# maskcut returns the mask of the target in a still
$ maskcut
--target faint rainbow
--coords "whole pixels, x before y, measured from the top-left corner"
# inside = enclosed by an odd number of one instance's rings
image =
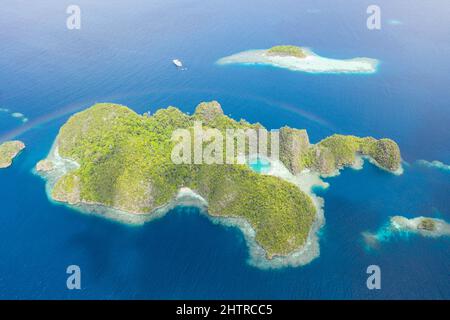
[[[18,137],[36,127],[47,123],[55,120],[82,108],[87,103],[78,103],[74,104],[71,104],[59,109],[56,111],[39,117],[31,120],[17,128],[14,129],[0,136],[0,143],[5,141],[12,140]]]
[[[334,127],[331,123],[317,115],[309,111],[307,111],[293,104],[287,103],[282,101],[272,100],[264,97],[251,95],[239,95],[219,90],[210,90],[190,88],[175,89],[165,89],[136,91],[131,93],[114,95],[106,98],[88,100],[81,102],[67,105],[55,111],[30,120],[26,123],[17,128],[7,132],[0,136],[0,143],[6,141],[14,139],[24,134],[34,128],[41,125],[45,124],[94,104],[97,101],[102,101],[104,102],[111,101],[125,97],[144,95],[152,93],[178,93],[182,91],[193,92],[203,92],[209,94],[218,94],[231,96],[264,103],[265,105],[283,109],[284,110],[290,112],[319,125],[334,131]]]

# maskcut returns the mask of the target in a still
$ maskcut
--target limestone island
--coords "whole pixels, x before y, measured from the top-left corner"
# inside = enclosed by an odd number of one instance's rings
[[[15,157],[25,148],[25,144],[23,142],[19,141],[8,141],[1,144],[0,145],[0,169],[5,168],[7,168],[12,165],[12,163]]]
[[[353,136],[333,135],[315,144],[310,143],[306,130],[284,127],[279,130],[279,160],[270,160],[270,167],[264,174],[254,171],[249,164],[174,164],[170,157],[175,144],[171,138],[174,130],[182,128],[191,130],[197,121],[202,121],[204,129],[215,128],[224,133],[227,128],[244,129],[264,128],[258,123],[252,124],[242,119],[237,121],[225,115],[219,102],[201,102],[191,116],[174,107],[160,109],[152,115],[140,115],[125,106],[109,103],[100,103],[74,115],[62,126],[47,159],[40,162],[36,169],[47,181],[47,191],[50,199],[76,207],[86,212],[93,212],[125,222],[141,223],[163,215],[175,206],[198,206],[211,220],[228,225],[238,226],[243,232],[250,249],[251,262],[260,267],[296,266],[306,264],[319,255],[317,232],[324,223],[323,210],[323,201],[312,192],[312,186],[325,184],[319,176],[333,174],[342,167],[356,165],[360,156],[367,156],[378,166],[393,173],[401,167],[401,156],[397,144],[390,139],[361,138]]]
[[[267,49],[253,50],[245,51],[222,58],[216,62],[220,65],[236,64],[249,65],[268,65],[276,67],[288,69],[294,71],[301,71],[311,73],[372,73],[377,72],[378,60],[369,58],[335,59],[322,57],[314,53],[311,49],[290,45],[281,45]]]

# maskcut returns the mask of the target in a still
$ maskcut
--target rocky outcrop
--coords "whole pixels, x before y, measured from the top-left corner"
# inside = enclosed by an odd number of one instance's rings
[[[391,171],[395,171],[399,169],[401,165],[401,159],[400,150],[397,144],[393,140],[389,139],[381,139],[376,141],[374,146],[369,154],[379,165],[386,169]]]
[[[280,159],[291,172],[291,173],[296,174],[300,172],[304,169],[305,165],[303,160],[305,156],[308,152],[310,147],[309,138],[306,130],[294,129],[286,126],[279,129],[280,146],[279,151],[280,155]]]
[[[200,116],[204,121],[209,122],[215,119],[215,118],[224,114],[220,104],[216,101],[213,101],[209,102],[203,102],[199,104],[196,108],[195,113],[195,115]]]
[[[46,159],[39,161],[36,165],[36,170],[39,172],[49,172],[53,170],[54,170],[55,167],[53,162],[51,160]]]
[[[80,192],[80,178],[73,174],[67,174],[58,180],[54,187],[52,191],[52,197],[55,201],[64,202],[73,205],[81,203]]]
[[[311,150],[311,164],[310,168],[324,176],[332,175],[332,174],[336,173],[337,168],[335,164],[335,158],[332,152],[328,148],[315,145]]]

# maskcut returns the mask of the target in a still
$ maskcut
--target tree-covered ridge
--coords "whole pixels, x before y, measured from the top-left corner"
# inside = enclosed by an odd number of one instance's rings
[[[0,145],[0,168],[6,168],[10,166],[11,166],[13,159],[25,148],[25,144],[23,142],[19,141],[8,141],[1,144]]]
[[[306,54],[302,48],[297,46],[291,45],[279,45],[277,46],[271,47],[271,48],[267,50],[267,53],[271,55],[290,56],[296,57],[298,58],[302,58],[306,57]]]
[[[201,121],[204,129],[215,128],[224,133],[226,129],[253,129],[262,128],[261,123],[252,124],[244,120],[237,121],[225,115],[219,103],[214,101],[199,104],[194,114],[190,116],[173,107],[158,110],[155,114],[141,116],[124,106],[106,103],[98,104],[71,117],[60,130],[56,143],[60,156],[76,161],[80,167],[59,178],[53,188],[51,195],[54,200],[75,204],[100,204],[136,214],[149,213],[173,200],[181,187],[188,187],[207,200],[209,214],[215,216],[244,218],[256,232],[256,241],[266,250],[268,257],[288,254],[304,244],[316,218],[316,209],[310,196],[299,189],[296,185],[277,177],[255,173],[247,165],[229,164],[174,164],[170,156],[176,143],[171,139],[174,131],[178,129],[191,130],[197,121]],[[342,166],[353,164],[357,153],[370,155],[381,165],[394,170],[400,159],[397,145],[390,140],[334,135],[314,145],[310,144],[306,131],[285,127],[280,129],[280,159],[294,175],[307,167],[325,175]]]
[[[323,175],[329,175],[346,166],[351,166],[355,164],[357,155],[367,156],[374,160],[376,165],[385,169],[393,172],[397,170],[401,167],[401,159],[400,150],[398,146],[393,140],[384,138],[378,140],[371,137],[366,137],[362,138],[350,135],[342,135],[336,134],[326,138],[316,144],[310,144],[308,136],[305,130],[294,129],[287,127],[280,128],[280,157],[282,162],[295,174],[305,169],[309,169],[317,172]]]

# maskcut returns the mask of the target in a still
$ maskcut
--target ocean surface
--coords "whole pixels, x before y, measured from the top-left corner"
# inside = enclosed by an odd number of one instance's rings
[[[417,164],[418,160],[450,162],[450,3],[446,1],[377,1],[382,13],[382,29],[371,31],[366,26],[368,1],[278,1],[258,0],[231,2],[225,0],[129,1],[75,1],[81,7],[81,30],[66,29],[66,8],[72,1],[3,1],[0,13],[0,107],[11,111],[0,111],[0,140],[21,139],[28,146],[9,169],[0,170],[0,298],[15,299],[159,299],[215,299],[219,298],[276,299],[450,299],[450,238],[431,239],[418,236],[393,236],[377,249],[366,248],[361,232],[376,232],[394,215],[436,217],[450,222],[450,171]],[[262,270],[250,265],[247,245],[239,229],[213,223],[194,208],[177,208],[164,217],[141,226],[128,226],[50,202],[45,192],[45,181],[31,172],[36,162],[46,156],[60,127],[70,115],[97,102],[122,103],[141,113],[172,105],[191,113],[199,102],[215,99],[220,102],[226,114],[275,128],[285,125],[307,129],[313,143],[333,133],[392,138],[398,142],[405,162],[403,175],[395,176],[366,163],[363,170],[345,169],[339,176],[326,179],[331,187],[316,192],[325,200],[325,225],[320,232],[320,257],[303,267]],[[214,64],[219,58],[248,49],[267,48],[277,44],[306,45],[322,56],[334,58],[370,57],[381,60],[378,72],[370,75],[310,74],[268,67],[222,66]],[[381,267],[381,290],[367,290],[367,267],[374,264]],[[66,269],[70,264],[81,267],[81,290],[68,290]],[[177,70],[170,61],[177,58],[184,62],[186,70]],[[28,120],[11,116],[14,112],[22,113]]]

